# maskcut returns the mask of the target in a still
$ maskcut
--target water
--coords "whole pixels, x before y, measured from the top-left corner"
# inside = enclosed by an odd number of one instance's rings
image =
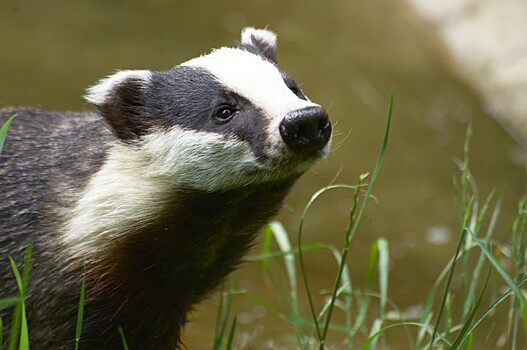
[[[387,0],[363,1],[356,0],[319,2],[312,0],[300,2],[265,1],[203,2],[141,1],[25,2],[5,0],[0,3],[0,78],[0,106],[22,105],[61,110],[80,110],[89,108],[81,98],[85,88],[115,70],[133,68],[166,69],[215,47],[233,44],[243,26],[268,27],[279,34],[279,58],[282,65],[303,87],[307,95],[327,108],[335,124],[334,149],[330,156],[306,175],[296,188],[279,220],[284,223],[294,241],[301,210],[313,192],[330,181],[340,171],[338,181],[354,184],[362,173],[372,171],[381,141],[391,86],[395,89],[395,112],[388,153],[375,193],[378,203],[372,202],[350,252],[350,269],[355,287],[364,285],[369,247],[379,236],[387,239],[391,249],[390,298],[402,309],[413,308],[424,300],[439,271],[453,254],[459,233],[458,216],[453,197],[452,177],[459,174],[455,159],[461,157],[465,131],[469,123],[473,123],[474,135],[470,156],[472,169],[483,197],[495,188],[505,201],[498,235],[504,241],[509,240],[507,226],[516,213],[516,201],[525,191],[525,152],[486,114],[478,97],[448,69],[440,46],[429,33],[393,2]],[[247,349],[273,348],[295,340],[292,328],[246,298],[235,298],[239,318],[238,341]],[[331,242],[340,248],[351,195],[348,191],[335,191],[324,196],[312,210],[306,223],[305,242]],[[214,298],[198,308],[185,337],[190,348],[209,348],[218,300]],[[281,295],[266,282],[258,263],[247,263],[235,276],[237,287],[249,289],[282,310]],[[306,256],[313,291],[330,288],[336,269],[335,261],[328,253],[313,253]],[[392,348],[398,348],[400,334],[395,331]],[[338,348],[343,337],[336,335],[332,343]],[[494,340],[502,329],[496,326],[492,334]]]

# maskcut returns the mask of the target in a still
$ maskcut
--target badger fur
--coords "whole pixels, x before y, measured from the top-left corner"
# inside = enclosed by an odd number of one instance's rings
[[[85,273],[86,293],[81,349],[122,349],[118,327],[122,327],[130,349],[171,349],[181,346],[180,333],[189,312],[237,266],[261,227],[276,214],[294,183],[316,160],[328,154],[332,127],[324,109],[306,98],[299,87],[278,65],[276,55],[276,36],[271,31],[245,28],[236,47],[218,49],[166,71],[130,70],[118,72],[88,89],[85,100],[96,106],[97,112],[75,113],[49,112],[25,107],[0,111],[0,123],[15,114],[0,161],[0,297],[18,295],[8,258],[12,256],[20,267],[23,262],[23,252],[30,243],[34,246],[30,283],[26,302],[31,345],[35,349],[73,349],[80,288]],[[0,311],[5,326],[10,323],[11,309]]]

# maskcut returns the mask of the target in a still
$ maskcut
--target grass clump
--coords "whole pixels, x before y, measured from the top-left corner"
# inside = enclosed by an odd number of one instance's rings
[[[287,305],[286,310],[282,311],[254,293],[246,290],[236,290],[232,284],[222,297],[229,298],[236,294],[243,294],[291,327],[295,343],[285,348],[314,349],[333,349],[337,343],[344,349],[387,349],[400,348],[402,340],[407,343],[406,349],[481,349],[482,344],[489,349],[503,348],[512,350],[524,346],[527,333],[527,300],[521,290],[527,281],[527,196],[520,200],[517,218],[511,226],[512,233],[509,245],[495,238],[503,201],[492,192],[482,200],[470,170],[469,147],[472,135],[471,126],[467,129],[463,160],[457,163],[461,174],[454,182],[454,191],[460,215],[459,240],[451,258],[437,277],[425,301],[421,303],[419,315],[411,317],[400,310],[389,298],[389,266],[390,254],[388,241],[382,238],[377,239],[370,249],[363,290],[353,286],[349,271],[347,256],[373,190],[387,147],[393,103],[393,93],[390,98],[386,128],[377,162],[370,178],[367,174],[359,176],[357,186],[330,184],[315,193],[306,205],[299,223],[297,246],[292,245],[284,228],[278,223],[272,223],[264,234],[263,253],[251,258],[260,262]],[[352,191],[348,222],[340,250],[329,243],[319,243],[307,245],[302,242],[304,222],[310,209],[321,195],[334,190]],[[305,254],[319,254],[323,251],[330,251],[337,263],[334,282],[330,290],[326,292],[326,299],[317,309],[305,261]],[[497,327],[494,314],[507,314],[501,337],[497,340],[488,338],[488,334],[483,331],[477,332],[481,327]],[[286,283],[276,278],[276,258],[283,260],[282,268]],[[303,298],[297,279],[302,280],[307,305],[300,303]],[[237,348],[225,342],[219,342],[214,349]],[[390,344],[388,335],[395,331],[398,336],[397,344]],[[497,294],[495,290],[498,285],[505,285],[506,289]],[[221,313],[221,323],[226,324],[229,316]],[[506,259],[513,268],[503,268]],[[277,250],[271,249],[273,240],[276,241]],[[339,317],[333,317],[338,310]]]
[[[329,329],[338,330],[346,334],[350,345],[355,334],[361,329],[366,319],[370,297],[374,294],[372,289],[377,263],[380,269],[380,306],[383,316],[386,312],[388,281],[388,264],[389,258],[387,241],[381,238],[372,246],[365,293],[361,297],[360,307],[356,322],[352,322],[351,306],[353,294],[350,276],[346,261],[352,241],[357,232],[381,168],[387,146],[393,108],[393,90],[390,97],[387,121],[383,140],[377,161],[369,183],[364,183],[370,174],[361,175],[356,186],[341,184],[331,184],[316,192],[305,207],[300,222],[298,232],[298,246],[293,248],[286,232],[282,225],[276,222],[271,224],[264,233],[263,254],[252,258],[263,262],[264,270],[268,270],[272,259],[278,257],[283,258],[287,279],[287,286],[275,280],[289,306],[287,314],[282,313],[249,291],[235,290],[231,287],[228,293],[222,293],[222,301],[229,295],[242,294],[264,307],[273,314],[290,324],[294,329],[297,345],[301,349],[325,348]],[[353,203],[349,213],[349,220],[345,232],[345,243],[342,251],[327,243],[305,246],[302,242],[304,221],[309,210],[316,200],[325,193],[337,189],[353,190]],[[320,310],[316,310],[304,260],[304,253],[329,249],[338,263],[338,269],[330,295]],[[300,315],[299,296],[297,281],[298,274],[302,278],[308,301],[312,319],[305,319]],[[333,324],[332,318],[337,302],[347,310],[345,326]],[[219,313],[218,324],[226,324],[229,314]],[[224,347],[225,342],[216,341],[214,349],[231,349],[230,345]],[[374,332],[382,327],[384,318],[382,317],[375,322]],[[280,251],[270,251],[272,237],[277,243]],[[300,268],[298,272],[295,260],[298,255]],[[306,333],[306,328],[315,331]],[[372,337],[372,342],[377,343],[376,339]],[[224,305],[221,301],[220,308]],[[361,194],[364,195],[361,202]],[[272,272],[269,276],[273,278]]]
[[[25,350],[29,349],[29,334],[27,322],[25,303],[27,289],[29,281],[29,276],[31,264],[32,247],[31,245],[26,248],[24,263],[24,266],[21,273],[14,260],[10,256],[9,258],[14,277],[16,281],[19,294],[17,296],[0,299],[0,309],[4,309],[9,307],[13,307],[13,313],[10,328],[9,338],[6,338],[6,350],[13,350],[17,349],[21,350]],[[0,317],[0,347],[2,346],[4,338],[3,320]]]

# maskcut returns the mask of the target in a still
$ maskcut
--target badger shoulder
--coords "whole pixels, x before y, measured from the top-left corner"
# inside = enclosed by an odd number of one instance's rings
[[[31,108],[9,108],[0,110],[0,124],[5,123],[10,117],[15,116],[9,128],[2,153],[0,153],[1,163],[0,172],[7,174],[14,169],[21,168],[29,173],[40,170],[48,171],[57,168],[64,171],[67,164],[72,172],[73,171],[89,168],[93,169],[103,158],[113,138],[110,132],[99,116],[94,113],[54,112]],[[82,164],[72,167],[71,164],[80,161],[84,161],[88,159],[94,162],[83,166]],[[75,173],[71,176],[82,176],[82,173]],[[65,175],[70,175],[68,170]],[[46,175],[46,172],[39,175]]]
[[[50,112],[31,108],[11,108],[0,110],[0,125],[10,118],[16,116],[10,126],[0,158],[0,189],[2,193],[0,203],[0,288],[3,296],[17,295],[16,283],[10,268],[9,257],[13,258],[19,267],[23,265],[25,248],[33,246],[32,270],[28,295],[28,311],[32,328],[32,338],[40,348],[56,348],[55,339],[67,337],[68,326],[45,316],[53,314],[54,310],[61,309],[67,319],[73,319],[75,314],[74,304],[78,297],[78,276],[68,266],[68,258],[60,242],[61,229],[68,216],[67,212],[75,202],[91,177],[101,168],[114,137],[101,120],[93,113]],[[8,328],[11,310],[0,310],[0,316]]]
[[[2,191],[2,199],[0,203],[0,229],[4,236],[22,235],[26,232],[44,233],[56,229],[48,227],[50,222],[57,222],[57,214],[64,208],[71,206],[78,192],[102,165],[113,138],[111,133],[94,113],[51,112],[29,108],[10,108],[0,110],[0,123],[2,124],[11,117],[16,116],[10,126],[0,158],[0,187]]]

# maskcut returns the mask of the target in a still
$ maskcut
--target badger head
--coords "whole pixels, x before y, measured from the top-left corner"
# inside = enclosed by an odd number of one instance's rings
[[[121,142],[121,158],[125,152],[135,159],[141,159],[141,170],[161,181],[180,188],[214,191],[235,188],[253,184],[294,179],[304,172],[318,159],[326,155],[329,150],[332,126],[324,109],[307,98],[297,84],[278,65],[276,55],[276,36],[272,31],[247,28],[242,31],[241,40],[234,48],[220,48],[208,54],[188,61],[168,71],[131,70],[118,72],[90,88],[86,96],[87,101],[97,106],[108,125]]]

